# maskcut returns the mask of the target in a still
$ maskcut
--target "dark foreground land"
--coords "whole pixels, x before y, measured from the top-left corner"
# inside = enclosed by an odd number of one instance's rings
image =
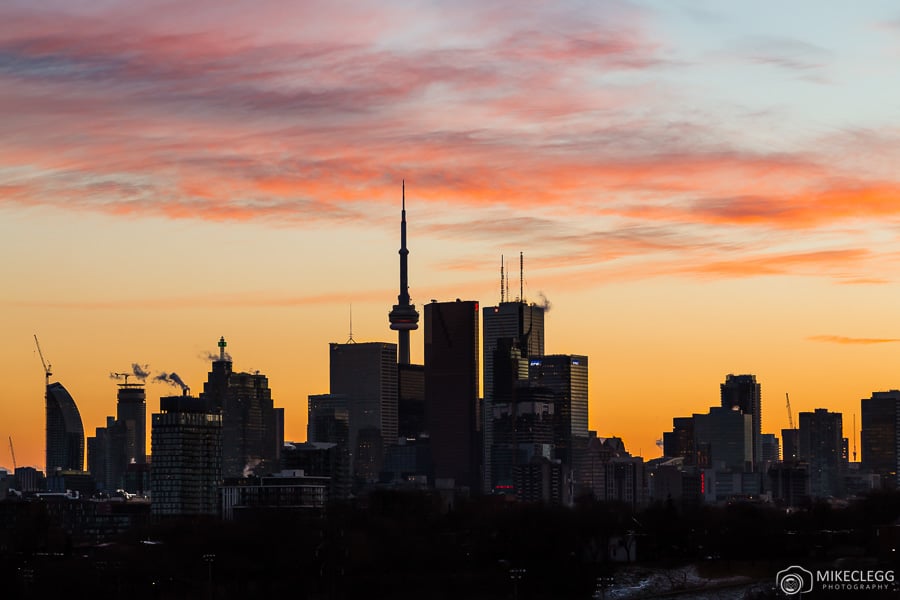
[[[460,503],[448,511],[429,493],[376,492],[363,505],[332,505],[322,513],[258,516],[238,522],[199,520],[157,522],[133,529],[101,543],[84,543],[37,512],[0,536],[0,598],[267,598],[511,598],[524,599],[653,598],[774,598],[775,573],[788,566],[897,569],[898,523],[900,516],[900,493],[876,493],[840,509],[821,502],[793,512],[765,505],[745,504],[679,510],[663,503],[636,512],[619,505],[584,502],[571,509],[515,504],[484,499]],[[895,589],[883,592],[849,592],[823,597],[900,597]]]

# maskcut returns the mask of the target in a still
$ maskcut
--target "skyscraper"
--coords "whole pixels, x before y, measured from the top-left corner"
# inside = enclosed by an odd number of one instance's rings
[[[222,479],[222,415],[208,411],[203,399],[186,396],[164,397],[160,398],[160,413],[152,415],[151,443],[152,447],[151,489],[152,497],[151,512],[159,516],[177,516],[216,515],[218,511],[218,488]]]
[[[389,444],[396,443],[398,434],[397,403],[398,369],[397,364],[397,345],[390,343],[380,342],[355,343],[330,343],[330,394],[346,396],[349,415],[349,447],[353,460],[355,477],[375,481],[381,466],[380,461],[381,452]]]
[[[408,276],[408,256],[409,252],[406,245],[405,181],[402,188],[401,231],[401,247],[399,251],[400,259],[400,286],[397,305],[394,305],[389,315],[390,326],[392,330],[398,331],[398,364],[410,364],[410,331],[418,328],[419,315],[411,301],[409,293]]]
[[[892,390],[881,392],[874,392],[871,398],[861,400],[861,428],[860,437],[862,454],[861,458],[862,468],[881,476],[883,486],[892,489],[898,488],[898,473],[900,469],[898,462],[898,449],[900,449],[900,391]]]
[[[721,396],[721,407],[731,409],[739,409],[742,413],[752,416],[752,460],[754,467],[761,461],[762,454],[761,437],[761,386],[756,380],[756,376],[748,374],[742,375],[728,374],[724,383],[720,384]]]
[[[267,377],[261,373],[233,372],[231,358],[225,351],[227,344],[222,336],[219,342],[219,357],[213,361],[201,398],[207,411],[220,413],[222,418],[222,475],[227,478],[240,477],[252,474],[267,474],[277,470],[283,439],[283,410],[274,407]]]
[[[554,404],[554,434],[555,456],[569,466],[573,466],[573,452],[578,440],[587,440],[588,434],[588,357],[581,355],[549,355],[529,358],[529,378],[532,383],[549,389],[553,392]]]
[[[143,384],[118,384],[117,403],[117,418],[107,417],[106,427],[96,427],[95,437],[88,438],[88,468],[97,483],[98,489],[113,492],[121,488],[131,492],[125,482],[125,474],[129,464],[146,464],[146,413],[145,390]]]
[[[85,439],[81,416],[73,398],[60,383],[56,382],[46,386],[45,406],[46,410],[46,472],[49,477],[57,470],[67,470],[82,471],[84,467]]]
[[[842,434],[842,414],[829,412],[825,409],[815,409],[815,412],[800,412],[799,417],[799,439],[798,460],[809,463],[810,494],[815,497],[843,496],[842,476],[844,471],[844,444]]]
[[[497,306],[482,308],[484,335],[483,333],[483,397],[480,420],[482,424],[483,466],[482,490],[489,493],[492,485],[491,449],[493,445],[493,405],[495,393],[494,381],[495,377],[494,358],[500,340],[506,339],[515,341],[514,345],[523,359],[544,355],[544,308],[533,304],[529,305],[520,299],[514,302],[501,301]]]
[[[458,300],[454,302],[433,302],[425,306],[424,354],[425,358],[425,420],[430,439],[435,479],[455,479],[455,486],[467,486],[473,491],[480,489],[479,466],[479,441],[476,428],[476,413],[478,401],[478,380],[479,302]]]

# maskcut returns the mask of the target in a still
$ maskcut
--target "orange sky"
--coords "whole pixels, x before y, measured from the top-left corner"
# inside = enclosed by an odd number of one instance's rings
[[[900,53],[900,19],[891,3],[837,8],[799,1],[786,16],[777,3],[691,9],[669,2],[457,3],[445,6],[358,2],[337,12],[328,2],[229,4],[204,1],[160,9],[152,3],[6,3],[0,15],[0,91],[0,140],[0,266],[4,377],[0,386],[0,435],[13,437],[18,463],[43,467],[43,375],[31,336],[36,333],[56,375],[77,400],[88,436],[115,410],[115,382],[107,375],[137,362],[158,371],[174,371],[199,392],[219,336],[226,336],[236,369],[267,373],[276,404],[286,408],[286,439],[305,439],[306,395],[327,392],[327,343],[347,340],[351,302],[355,340],[394,341],[386,316],[396,299],[400,181],[407,179],[411,295],[419,306],[432,299],[499,301],[499,257],[526,254],[526,297],[548,296],[547,351],[590,356],[590,424],[602,435],[620,435],[632,452],[657,457],[655,442],[675,417],[703,411],[718,402],[719,385],[728,373],[755,373],[763,388],[763,431],[776,432],[788,424],[783,393],[790,392],[794,413],[819,407],[845,412],[845,436],[862,397],[900,385],[896,372],[900,335],[892,317],[899,296],[900,202],[897,58]],[[148,385],[149,410],[172,388]],[[421,330],[412,337],[413,360],[422,358]]]

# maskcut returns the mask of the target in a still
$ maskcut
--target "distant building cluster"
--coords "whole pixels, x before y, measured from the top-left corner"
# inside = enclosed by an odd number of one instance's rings
[[[545,306],[526,302],[523,288],[514,300],[502,275],[500,303],[487,307],[472,299],[425,303],[423,310],[423,365],[410,363],[410,332],[418,329],[420,316],[408,293],[405,198],[401,216],[400,292],[388,316],[391,329],[398,332],[398,343],[349,341],[329,345],[329,391],[308,396],[308,425],[306,442],[284,442],[284,409],[275,407],[265,374],[235,371],[223,336],[200,395],[194,397],[176,374],[159,376],[182,386],[182,394],[159,398],[159,411],[151,415],[151,453],[146,453],[146,399],[144,383],[118,383],[117,410],[87,441],[87,471],[83,425],[75,401],[60,383],[46,383],[46,473],[19,466],[12,475],[0,471],[0,500],[46,495],[141,502],[154,518],[204,516],[237,519],[253,514],[319,510],[330,501],[351,499],[382,488],[434,489],[449,503],[464,496],[493,496],[499,500],[571,505],[579,496],[637,507],[655,501],[687,505],[741,501],[773,502],[793,507],[815,499],[840,499],[876,488],[896,488],[900,442],[900,391],[876,392],[861,401],[861,462],[843,436],[843,415],[823,409],[800,413],[779,436],[762,432],[762,387],[753,374],[729,374],[720,386],[720,404],[705,412],[676,418],[660,442],[664,456],[648,461],[630,454],[619,437],[600,437],[589,429],[589,358],[581,354],[545,354]]]

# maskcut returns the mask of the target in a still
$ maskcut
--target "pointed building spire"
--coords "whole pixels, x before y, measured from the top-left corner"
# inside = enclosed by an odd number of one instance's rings
[[[392,330],[398,331],[398,360],[400,364],[410,364],[409,331],[417,329],[419,316],[410,300],[408,289],[408,256],[409,252],[407,248],[405,198],[405,179],[402,183],[401,226],[401,246],[399,251],[400,259],[400,286],[397,305],[394,305],[389,315],[390,326]]]

